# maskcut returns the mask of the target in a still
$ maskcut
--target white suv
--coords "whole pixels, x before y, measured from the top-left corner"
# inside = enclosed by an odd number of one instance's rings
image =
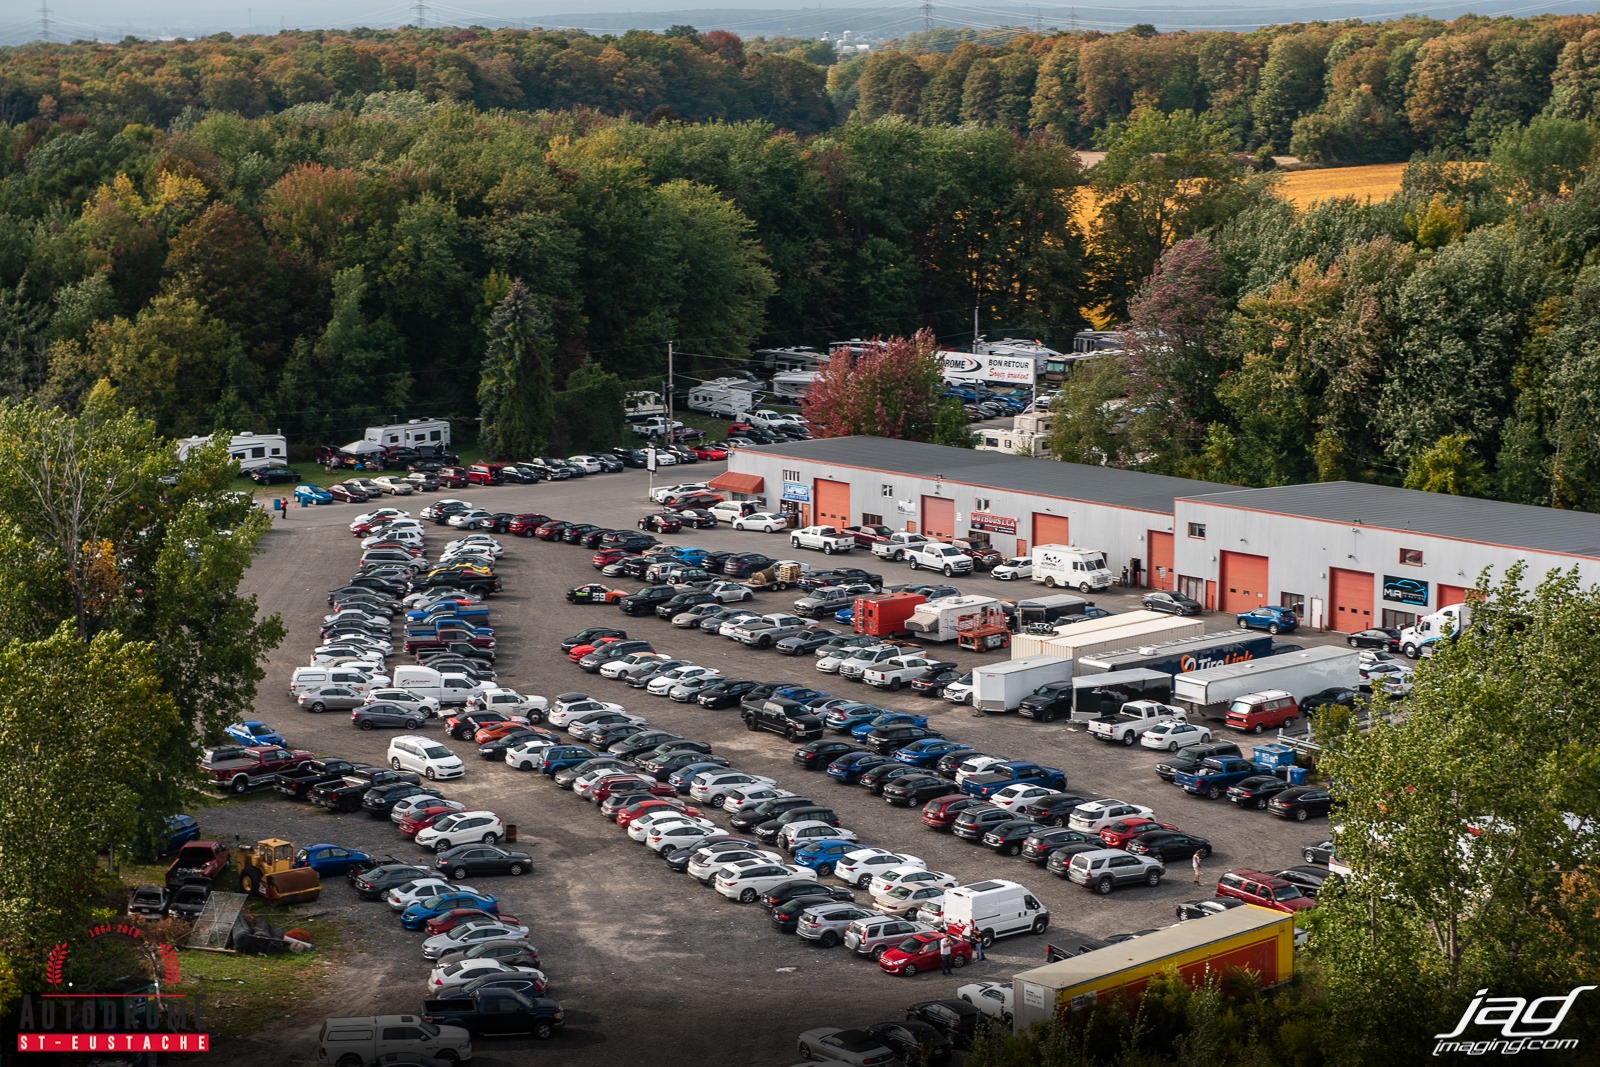
[[[1134,817],[1153,818],[1153,809],[1112,799],[1088,802],[1073,809],[1069,821],[1069,828],[1083,832],[1098,833],[1118,820]]]
[[[501,818],[489,811],[475,810],[458,812],[445,816],[417,833],[415,840],[418,845],[442,853],[460,844],[475,843],[493,844],[504,836],[505,830]]]
[[[392,768],[399,770],[409,770],[421,773],[428,779],[448,779],[462,776],[465,772],[465,766],[461,759],[447,747],[436,740],[416,735],[403,735],[393,739],[389,745],[388,760]]]

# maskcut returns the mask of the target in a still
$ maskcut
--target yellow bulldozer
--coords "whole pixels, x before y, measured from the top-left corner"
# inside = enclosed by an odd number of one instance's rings
[[[241,889],[246,893],[276,903],[295,903],[312,901],[319,897],[322,889],[320,877],[313,868],[294,868],[295,849],[292,843],[283,839],[269,838],[250,844],[241,845],[234,850]]]

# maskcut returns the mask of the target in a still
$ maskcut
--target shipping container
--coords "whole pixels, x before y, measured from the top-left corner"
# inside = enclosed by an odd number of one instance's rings
[[[916,593],[901,592],[897,593],[875,594],[858,597],[855,602],[852,623],[854,632],[886,637],[906,632],[906,622],[926,600],[925,595]]]

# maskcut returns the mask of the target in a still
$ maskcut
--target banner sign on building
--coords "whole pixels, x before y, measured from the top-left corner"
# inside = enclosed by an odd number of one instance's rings
[[[1385,601],[1425,607],[1429,605],[1429,583],[1415,579],[1385,575],[1383,579],[1382,596]]]
[[[985,512],[975,511],[970,514],[969,524],[972,528],[985,531],[1009,535],[1015,535],[1017,527],[1017,518],[1000,516]]]
[[[785,482],[783,486],[782,495],[783,500],[802,503],[809,503],[811,499],[810,487],[801,483]]]

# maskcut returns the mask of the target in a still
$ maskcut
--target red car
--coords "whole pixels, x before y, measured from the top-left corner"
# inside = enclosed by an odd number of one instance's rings
[[[628,806],[617,814],[616,821],[619,826],[626,827],[636,818],[655,810],[670,808],[678,810],[689,816],[699,818],[704,817],[704,813],[698,808],[684,804],[668,797],[652,797]]]
[[[459,488],[467,486],[469,482],[468,472],[463,468],[458,467],[447,467],[435,472],[441,487]]]
[[[622,639],[615,637],[604,637],[592,644],[578,645],[568,653],[569,661],[578,662],[585,656],[594,651],[597,647]]]
[[[726,449],[717,445],[709,443],[701,443],[693,446],[689,449],[703,460],[717,461],[726,459],[728,454]]]
[[[666,514],[651,514],[640,519],[638,525],[640,529],[660,533],[675,533],[680,531],[682,527],[682,522],[677,516]]]
[[[878,959],[880,968],[890,974],[910,976],[923,972],[939,970],[941,966],[940,942],[942,935],[938,933],[912,934],[905,940],[883,952]],[[965,966],[971,960],[973,951],[971,944],[965,938],[951,938],[951,966],[957,968]]]
[[[406,838],[414,838],[417,833],[445,816],[465,809],[465,805],[459,802],[449,801],[431,804],[426,807],[412,811],[398,823],[399,832]]]
[[[620,790],[631,790],[635,787],[641,785],[648,787],[647,791],[649,795],[670,797],[677,795],[676,788],[666,783],[636,775],[625,775],[601,782],[591,793],[588,799],[598,805],[602,803]]]
[[[1108,848],[1122,848],[1130,841],[1144,833],[1157,830],[1177,830],[1176,826],[1142,817],[1125,819],[1114,823],[1100,831],[1100,838]]]
[[[476,731],[473,738],[474,744],[485,745],[513,731],[526,728],[526,722],[506,721],[505,722],[487,723]]]
[[[447,932],[452,929],[459,923],[470,919],[485,918],[494,919],[512,925],[521,925],[515,916],[490,912],[479,908],[463,907],[449,910],[436,917],[425,921],[425,931],[429,936]]]
[[[953,793],[948,795],[937,797],[927,802],[922,809],[922,821],[926,826],[938,830],[948,831],[952,829],[956,818],[961,812],[979,802],[976,798],[960,793]]]
[[[562,520],[550,520],[538,526],[533,535],[545,541],[555,541],[561,539],[566,530],[575,524]]]
[[[725,497],[719,494],[703,492],[695,492],[668,498],[665,503],[668,508],[675,510],[681,510],[693,508],[709,508],[714,505],[725,501]]]
[[[365,550],[388,549],[394,549],[404,551],[413,556],[421,556],[422,548],[413,543],[397,541],[380,541],[367,546]]]
[[[594,554],[591,561],[595,569],[601,569],[631,554],[628,550],[615,548],[601,549]]]
[[[526,537],[533,536],[538,527],[550,521],[550,517],[535,513],[524,513],[513,516],[507,527],[507,532],[513,534]]]

